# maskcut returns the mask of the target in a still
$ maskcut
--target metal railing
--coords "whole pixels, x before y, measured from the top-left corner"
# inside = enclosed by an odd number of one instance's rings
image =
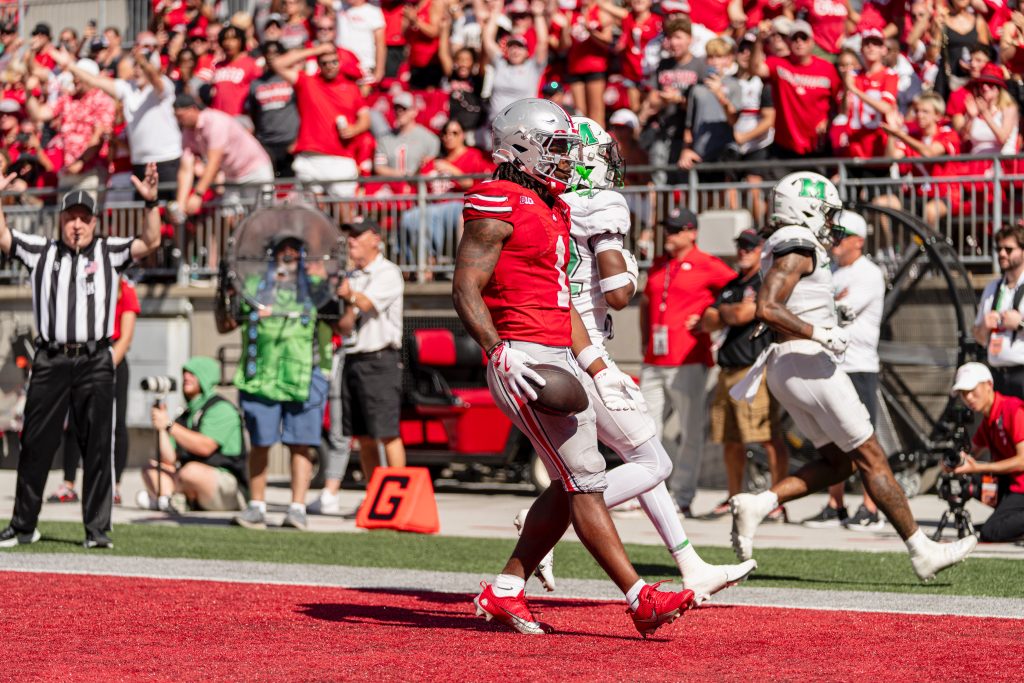
[[[948,240],[960,258],[978,271],[993,268],[992,235],[1002,225],[1024,220],[1024,157],[981,157],[963,156],[916,160],[912,167],[906,160],[814,159],[770,162],[774,177],[789,170],[817,170],[835,178],[846,201],[867,201],[916,213]],[[461,192],[435,193],[437,177],[408,177],[402,194],[363,194],[369,183],[394,183],[395,178],[364,178],[355,196],[341,198],[317,193],[313,201],[340,223],[356,215],[373,216],[386,231],[386,256],[422,281],[451,273],[461,228]],[[662,173],[670,176],[667,184],[631,184],[621,189],[633,216],[633,228],[626,241],[644,265],[660,251],[661,239],[660,224],[672,209],[683,204],[698,212],[721,209],[751,212],[755,225],[762,224],[773,179],[766,179],[765,163],[704,164],[692,170],[645,167],[628,169],[630,178],[648,178]],[[290,180],[246,197],[227,206],[220,201],[210,202],[201,214],[175,227],[168,226],[161,261],[144,264],[149,268],[174,268],[179,280],[212,277],[234,229],[246,213],[269,201],[279,201],[311,191]],[[17,195],[20,202],[33,193],[46,202],[42,207],[4,206],[10,226],[28,233],[57,235],[56,196],[53,189]],[[143,217],[141,202],[113,200],[113,193],[104,204],[103,234],[122,236],[138,235]],[[883,217],[872,220],[874,236],[870,243],[877,255],[890,260],[901,250],[903,236],[894,233]],[[965,163],[971,164],[971,175],[930,177],[927,171]],[[22,282],[25,271],[0,258],[0,280]]]

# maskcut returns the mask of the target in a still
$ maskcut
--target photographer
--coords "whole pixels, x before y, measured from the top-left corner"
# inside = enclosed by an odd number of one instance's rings
[[[979,474],[996,475],[998,482],[998,506],[980,530],[980,539],[985,542],[1010,542],[1024,538],[1024,401],[1015,397],[1002,395],[994,390],[992,373],[981,363],[970,362],[960,367],[956,373],[953,391],[958,392],[962,400],[971,410],[984,416],[973,438],[972,454],[961,452],[961,464],[952,471],[956,475]],[[990,453],[992,462],[979,462],[974,458],[985,451]],[[983,492],[982,502],[990,503]]]
[[[245,458],[241,416],[231,402],[217,394],[215,390],[220,374],[219,364],[211,358],[196,355],[183,366],[182,393],[187,402],[186,410],[175,420],[171,420],[163,403],[152,406],[151,421],[159,436],[159,475],[156,461],[151,461],[142,473],[145,490],[140,491],[136,499],[140,508],[168,510],[171,493],[184,493],[191,507],[209,511],[240,510],[239,493],[246,489]]]

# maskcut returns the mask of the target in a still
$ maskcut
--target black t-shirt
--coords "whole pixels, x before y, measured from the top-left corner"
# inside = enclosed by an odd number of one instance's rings
[[[753,365],[759,355],[772,341],[772,332],[767,331],[755,340],[749,339],[760,322],[755,319],[746,325],[728,328],[727,336],[718,353],[718,364],[724,368],[741,368]],[[713,306],[717,307],[723,304],[734,304],[756,295],[761,285],[761,277],[759,272],[746,280],[740,274],[722,289]]]

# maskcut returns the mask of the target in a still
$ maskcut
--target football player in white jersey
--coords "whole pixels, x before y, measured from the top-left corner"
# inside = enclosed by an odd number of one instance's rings
[[[762,256],[763,283],[757,299],[757,317],[776,333],[776,342],[763,352],[744,380],[733,387],[734,398],[755,394],[763,374],[773,395],[790,414],[799,430],[813,443],[821,457],[759,494],[739,494],[730,499],[733,516],[732,544],[740,560],[752,554],[753,537],[759,523],[776,506],[845,480],[856,469],[867,491],[906,543],[914,570],[922,581],[931,580],[938,572],[963,560],[978,542],[973,535],[948,544],[933,543],[915,523],[905,495],[895,480],[886,457],[875,436],[868,414],[848,376],[837,367],[836,357],[844,352],[848,339],[837,318],[828,248],[834,240],[832,219],[842,206],[838,190],[828,179],[815,173],[799,172],[787,175],[774,187],[770,201],[769,229],[774,230],[766,242]]]
[[[623,165],[613,138],[593,120],[575,115],[572,119],[583,141],[582,158],[578,163],[570,191],[560,196],[571,208],[570,254],[568,266],[572,302],[587,328],[592,345],[580,352],[576,361],[584,370],[600,357],[609,366],[592,381],[586,375],[584,383],[597,414],[598,439],[622,457],[623,464],[609,471],[604,499],[610,509],[636,497],[651,520],[679,568],[685,589],[693,590],[695,606],[708,599],[711,595],[746,578],[758,565],[749,559],[737,565],[717,566],[704,563],[687,538],[664,481],[672,471],[672,461],[656,435],[656,427],[638,387],[629,376],[619,370],[606,351],[604,341],[612,336],[612,321],[608,310],[625,308],[636,291],[638,272],[636,260],[624,246],[624,235],[629,231],[631,220],[624,196],[610,188],[622,184]],[[552,556],[550,552],[535,572],[547,590],[554,590]],[[605,391],[603,400],[594,382],[615,385],[619,392]],[[620,405],[608,401],[608,397],[618,394],[624,397]],[[515,520],[519,528],[525,518],[525,509]]]

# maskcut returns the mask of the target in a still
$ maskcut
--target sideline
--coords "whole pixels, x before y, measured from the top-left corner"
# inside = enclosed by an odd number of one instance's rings
[[[288,564],[208,560],[67,554],[26,553],[22,554],[0,554],[0,572],[79,574],[161,579],[215,581],[219,582],[317,586],[359,589],[381,589],[473,594],[483,576],[465,573],[298,564]],[[1024,599],[847,591],[832,591],[784,588],[760,588],[740,586],[717,594],[709,604],[713,606],[738,605],[798,609],[985,617],[1024,620]],[[556,593],[544,593],[532,578],[530,595],[535,598],[564,599],[622,600],[622,596],[608,580],[559,579]]]

